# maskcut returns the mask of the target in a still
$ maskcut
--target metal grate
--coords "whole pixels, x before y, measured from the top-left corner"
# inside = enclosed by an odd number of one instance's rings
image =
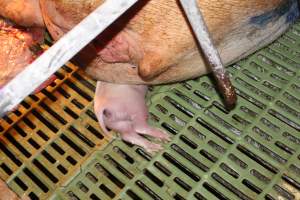
[[[28,97],[16,111],[3,118],[0,122],[0,175],[19,196],[25,194],[34,199],[68,199],[72,200],[87,199],[97,200],[116,199],[164,199],[187,200],[240,199],[249,200],[264,199],[268,200],[279,199],[300,199],[300,26],[299,22],[273,44],[229,68],[235,86],[239,95],[238,106],[230,113],[224,108],[209,76],[194,80],[177,84],[152,88],[148,98],[151,114],[151,124],[166,129],[172,136],[172,142],[165,145],[165,150],[152,157],[139,148],[125,143],[117,139],[113,140],[102,135],[92,109],[92,101],[95,82],[91,81],[76,67],[69,63],[57,73],[59,80],[39,94]]]

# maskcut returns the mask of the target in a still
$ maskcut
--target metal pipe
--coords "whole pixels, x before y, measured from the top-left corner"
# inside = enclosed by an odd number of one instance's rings
[[[229,76],[226,72],[225,68],[222,62],[218,51],[214,45],[209,33],[208,29],[201,12],[199,8],[196,0],[179,0],[188,19],[190,23],[198,42],[201,47],[206,58],[212,69],[213,74],[215,79],[217,83],[217,87],[223,96],[226,107],[230,110],[234,108],[235,104],[236,104],[237,98],[234,88],[231,83]]]

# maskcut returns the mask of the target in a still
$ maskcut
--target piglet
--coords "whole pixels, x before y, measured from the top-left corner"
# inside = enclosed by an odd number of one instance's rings
[[[160,144],[153,143],[146,139],[143,135],[151,136],[162,141],[169,141],[170,139],[168,134],[156,128],[149,126],[147,122],[148,116],[148,110],[145,101],[145,97],[147,90],[147,86],[143,85],[127,85],[107,83],[98,81],[97,84],[95,96],[94,110],[101,127],[105,134],[109,134],[107,128],[120,133],[122,139],[130,143],[138,145],[144,148],[149,152],[155,152],[163,149]]]

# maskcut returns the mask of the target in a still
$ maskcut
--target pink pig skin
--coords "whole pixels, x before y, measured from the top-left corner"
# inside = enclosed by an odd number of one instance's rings
[[[152,143],[140,135],[148,135],[161,140],[162,141],[169,141],[169,135],[158,129],[153,127],[150,127],[147,122],[148,116],[148,110],[145,101],[145,97],[147,90],[147,86],[141,85],[128,85],[114,84],[98,81],[96,89],[94,109],[101,127],[106,134],[108,134],[108,128],[121,134],[122,139],[129,142],[140,146],[144,148],[149,152],[155,152],[163,149],[160,144]]]

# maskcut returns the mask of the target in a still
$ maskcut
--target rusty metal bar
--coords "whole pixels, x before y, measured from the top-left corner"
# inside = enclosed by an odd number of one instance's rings
[[[201,47],[206,58],[212,69],[213,74],[217,83],[218,90],[220,91],[224,99],[225,104],[228,109],[233,109],[236,103],[237,97],[233,86],[232,85],[228,75],[223,64],[218,51],[214,45],[203,17],[200,9],[199,8],[196,0],[179,0],[188,19],[190,23],[198,42]]]

